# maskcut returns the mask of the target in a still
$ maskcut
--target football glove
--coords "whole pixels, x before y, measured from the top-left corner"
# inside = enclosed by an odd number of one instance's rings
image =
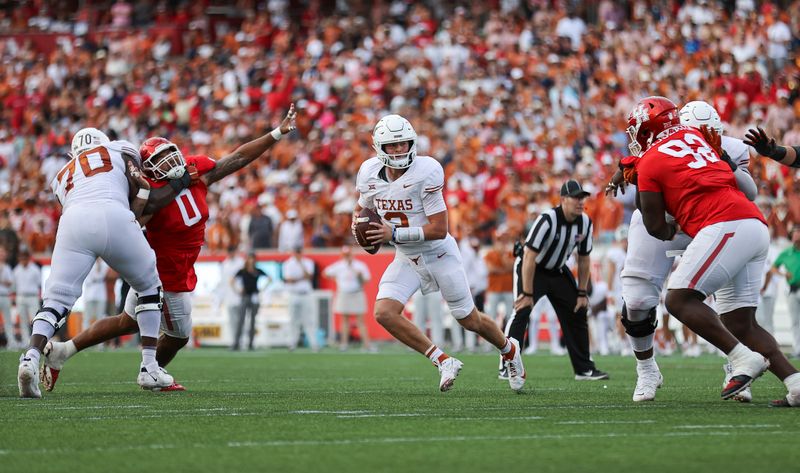
[[[756,129],[749,129],[743,141],[746,145],[753,147],[760,155],[776,159],[777,145],[774,139],[767,136],[764,130],[759,127]]]
[[[732,172],[737,169],[737,165],[733,161],[726,151],[722,148],[721,141],[721,137],[716,130],[705,125],[700,127],[700,132],[711,147],[730,168]]]

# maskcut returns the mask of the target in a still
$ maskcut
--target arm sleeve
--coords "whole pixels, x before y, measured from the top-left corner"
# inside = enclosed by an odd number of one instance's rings
[[[794,151],[795,149],[796,156],[795,161],[792,163],[790,167],[796,168],[800,168],[800,146],[793,146]]]
[[[528,234],[525,244],[531,249],[540,253],[544,243],[548,238],[552,230],[552,224],[549,215],[543,214],[537,218]]]
[[[746,167],[738,167],[734,172],[734,176],[736,180],[737,186],[742,193],[746,196],[749,201],[754,201],[757,196],[757,187],[752,177]]]
[[[444,181],[444,175],[443,168],[438,163],[426,178],[423,183],[422,196],[423,207],[426,215],[433,215],[447,210],[443,195]]]
[[[138,148],[128,141],[124,140],[118,140],[114,143],[116,143],[121,153],[125,154],[131,157],[136,161],[137,165],[141,165],[142,161]]]
[[[593,224],[590,217],[586,217],[588,224],[586,230],[587,233],[585,238],[581,241],[578,247],[578,254],[584,256],[590,254],[593,248],[593,241],[592,237],[593,229]]]

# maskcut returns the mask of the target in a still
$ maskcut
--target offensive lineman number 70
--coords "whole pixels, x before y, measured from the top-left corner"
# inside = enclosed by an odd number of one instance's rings
[[[111,171],[113,167],[110,156],[103,146],[85,151],[65,165],[57,175],[56,180],[63,189],[62,201],[65,196],[73,187],[73,178],[76,171],[76,160],[80,165],[81,169],[85,177],[90,177],[97,174]]]

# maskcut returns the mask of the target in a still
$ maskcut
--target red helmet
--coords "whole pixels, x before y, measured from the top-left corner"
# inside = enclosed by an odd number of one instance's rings
[[[676,104],[667,98],[659,96],[651,96],[640,100],[629,114],[627,133],[630,139],[629,148],[633,155],[638,156],[649,148],[658,134],[667,129],[681,124]]]
[[[185,161],[177,145],[162,137],[150,137],[141,144],[139,151],[142,159],[142,168],[150,177],[157,180],[170,179],[180,177],[185,169]]]

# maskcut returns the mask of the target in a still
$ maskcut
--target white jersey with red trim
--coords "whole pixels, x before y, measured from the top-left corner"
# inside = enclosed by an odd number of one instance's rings
[[[126,173],[126,166],[122,155],[126,154],[135,158],[140,157],[137,148],[128,141],[113,141],[107,144],[86,151],[72,158],[58,173],[51,183],[51,187],[66,211],[69,206],[91,203],[115,202],[129,209],[129,185]]]
[[[429,223],[428,216],[436,214],[447,210],[443,196],[444,172],[440,163],[432,157],[418,155],[402,176],[391,182],[385,167],[379,158],[373,157],[362,163],[358,173],[356,186],[360,194],[359,203],[360,207],[375,209],[385,222],[398,227],[421,227]],[[416,254],[434,251],[444,247],[445,241],[454,239],[448,234],[443,240],[427,240],[423,242],[395,244],[398,250],[405,254]]]

